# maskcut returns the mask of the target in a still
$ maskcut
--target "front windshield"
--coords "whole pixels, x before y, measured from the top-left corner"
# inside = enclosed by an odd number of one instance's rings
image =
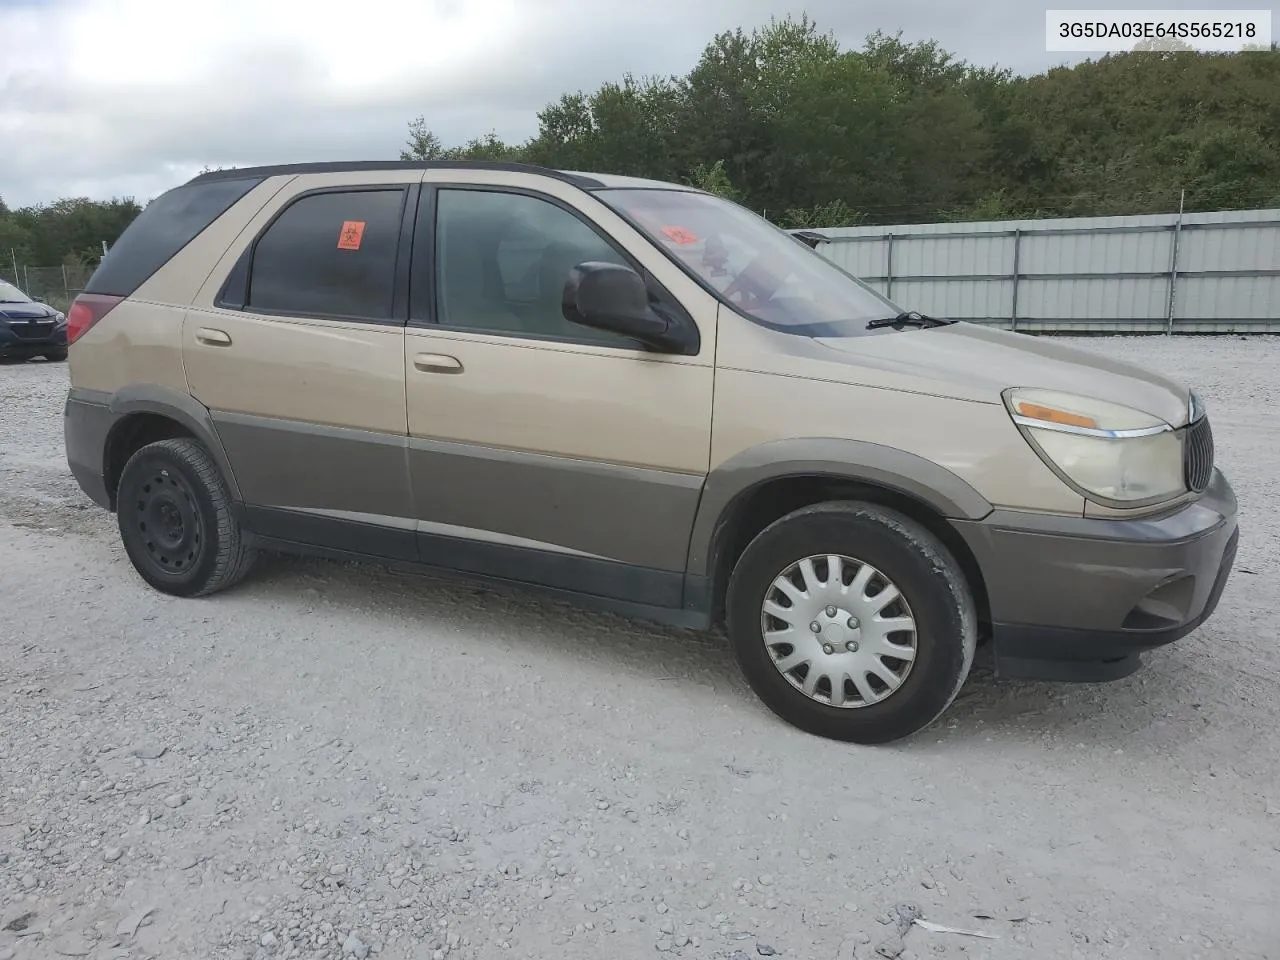
[[[32,302],[30,298],[23,293],[16,287],[4,280],[0,280],[0,302],[17,303],[23,303]]]
[[[838,267],[789,234],[742,207],[713,195],[679,190],[617,188],[595,193],[678,259],[693,274],[738,311],[771,328],[811,336],[845,336],[863,333],[869,320],[896,316],[902,309]]]

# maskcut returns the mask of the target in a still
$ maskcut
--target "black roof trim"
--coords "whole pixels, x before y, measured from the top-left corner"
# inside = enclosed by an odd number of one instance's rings
[[[467,169],[530,173],[555,178],[588,190],[601,188],[605,184],[593,178],[529,164],[493,161],[376,161],[341,161],[286,164],[237,168],[213,171],[199,175],[188,182],[195,183],[221,180],[321,173],[340,173],[370,171],[441,169]]]

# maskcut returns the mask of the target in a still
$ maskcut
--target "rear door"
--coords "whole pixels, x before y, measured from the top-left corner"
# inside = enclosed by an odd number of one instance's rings
[[[654,606],[680,606],[690,530],[709,462],[715,326],[715,302],[607,208],[581,191],[549,177],[429,171],[419,205],[413,258],[411,312],[405,347],[411,480],[424,561]],[[700,330],[700,346],[691,356],[654,353],[632,340],[570,324],[562,314],[562,292],[572,266],[589,259],[628,264],[648,274],[656,297]]]
[[[406,464],[407,430],[403,357],[408,239],[421,171],[387,171],[359,175],[311,174],[297,177],[252,219],[209,277],[183,323],[183,357],[191,394],[209,409],[245,501],[250,528],[266,536],[407,560],[415,556],[413,511]]]

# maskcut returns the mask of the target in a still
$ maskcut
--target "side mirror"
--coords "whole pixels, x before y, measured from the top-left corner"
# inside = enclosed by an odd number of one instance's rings
[[[32,296],[31,298],[33,302],[40,303],[46,303],[45,298],[38,296]]]
[[[632,268],[612,263],[589,261],[574,266],[564,287],[562,307],[565,318],[571,322],[633,338],[664,352],[681,353],[690,348],[694,342],[687,327],[660,315],[649,305],[648,292],[643,278]]]

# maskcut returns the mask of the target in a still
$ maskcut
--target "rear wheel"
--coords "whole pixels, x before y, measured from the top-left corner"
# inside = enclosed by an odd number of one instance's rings
[[[68,357],[68,352],[66,348],[49,351],[43,354],[44,358],[49,361],[65,361]]]
[[[123,544],[136,570],[150,585],[166,593],[188,597],[207,595],[234,585],[249,571],[254,553],[242,537],[240,527],[232,513],[230,495],[215,463],[201,444],[187,437],[150,443],[131,455],[122,472],[117,495],[117,520]]]
[[[732,574],[727,599],[728,630],[739,665],[756,694],[780,717],[801,729],[825,737],[868,744],[883,743],[909,736],[934,722],[954,700],[968,674],[976,645],[977,626],[974,602],[958,564],[941,543],[923,527],[899,513],[873,505],[837,501],[803,508],[771,524],[747,546]]]

